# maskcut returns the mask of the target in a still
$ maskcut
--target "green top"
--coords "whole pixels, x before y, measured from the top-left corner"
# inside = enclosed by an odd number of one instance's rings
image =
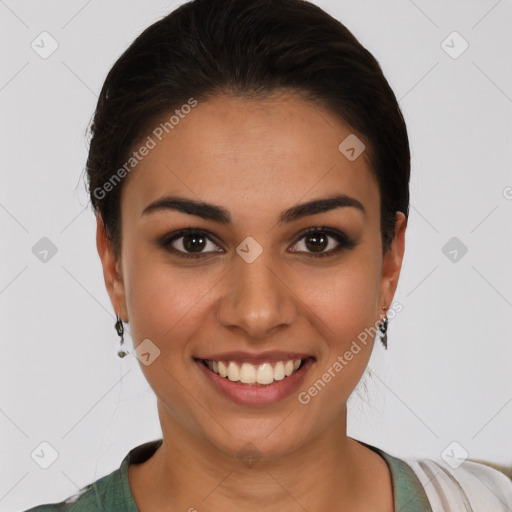
[[[82,488],[78,493],[59,503],[40,505],[25,511],[30,512],[139,512],[130,489],[128,477],[128,465],[142,463],[151,457],[162,443],[161,439],[142,444],[130,450],[123,460],[119,468],[109,474]],[[395,503],[395,512],[432,512],[427,497],[419,480],[413,471],[404,461],[368,444],[358,441],[384,458],[390,467],[392,478]]]

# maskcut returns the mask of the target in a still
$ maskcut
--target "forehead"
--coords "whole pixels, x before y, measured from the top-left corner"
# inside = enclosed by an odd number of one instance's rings
[[[184,109],[170,121],[173,111],[154,122],[156,128],[144,135],[140,146],[151,139],[150,148],[129,175],[122,192],[122,209],[139,215],[149,202],[171,193],[204,200],[234,208],[244,207],[237,213],[248,216],[257,211],[282,211],[285,207],[301,201],[336,192],[347,194],[357,198],[371,212],[373,206],[378,203],[378,188],[365,151],[353,161],[339,150],[340,143],[355,133],[351,127],[326,110],[291,93],[261,100],[230,96],[219,96],[199,103],[191,109]]]

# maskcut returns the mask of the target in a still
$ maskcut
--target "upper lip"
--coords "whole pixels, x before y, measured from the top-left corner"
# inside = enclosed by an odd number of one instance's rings
[[[253,353],[241,351],[232,351],[207,355],[201,356],[194,356],[195,359],[199,359],[215,361],[233,361],[246,362],[255,364],[259,364],[265,362],[285,361],[299,359],[305,359],[310,357],[314,358],[314,356],[310,354],[293,352],[277,351],[269,351],[258,353]]]

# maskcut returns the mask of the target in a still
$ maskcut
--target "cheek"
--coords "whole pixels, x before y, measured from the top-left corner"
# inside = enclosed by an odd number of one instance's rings
[[[313,274],[304,273],[301,279],[301,297],[326,325],[329,339],[336,340],[341,344],[345,343],[348,338],[355,337],[368,326],[374,324],[376,307],[379,297],[379,262],[361,252],[347,260],[345,265],[341,265],[321,274],[317,273]]]
[[[369,361],[373,345],[373,338],[376,332],[376,305],[379,299],[379,277],[380,263],[370,250],[361,252],[346,260],[346,264],[333,269],[327,276],[306,277],[301,295],[307,297],[306,304],[315,314],[310,316],[316,323],[316,330],[321,333],[324,341],[317,372],[314,379],[307,385],[315,387],[303,390],[311,396],[323,396],[312,406],[320,409],[327,404],[332,404],[334,415],[346,401],[358,383]],[[317,386],[318,378],[322,381]],[[309,289],[309,295],[305,293]]]
[[[311,294],[307,306],[315,313],[309,317],[316,322],[316,331],[321,333],[323,341],[317,370],[303,389],[303,398],[307,399],[312,415],[323,415],[326,421],[333,418],[341,410],[363,375],[371,355],[376,328],[375,308],[378,298],[378,288],[375,284],[376,276],[375,270],[362,265],[364,272],[357,270],[358,264],[333,273],[330,278],[325,280],[321,289],[320,282],[316,280],[315,292]]]
[[[211,276],[198,274],[202,271],[183,271],[161,262],[153,253],[151,265],[149,257],[145,258],[132,252],[132,256],[125,267],[126,281],[130,285],[126,290],[126,298],[134,349],[148,338],[157,348],[157,356],[151,364],[140,364],[141,369],[155,394],[167,404],[171,404],[174,411],[184,411],[190,408],[188,394],[182,390],[193,390],[190,378],[190,369],[194,363],[191,359],[192,342],[204,325],[205,309],[209,290],[214,289],[215,279]],[[208,334],[207,330],[202,333],[205,338]],[[185,416],[191,416],[189,411]]]
[[[207,275],[200,275],[201,270],[181,270],[166,264],[164,259],[155,258],[155,254],[146,255],[141,251],[139,255],[134,250],[125,267],[126,281],[129,285],[126,290],[126,299],[134,343],[138,343],[146,338],[152,339],[159,345],[169,345],[175,346],[183,339],[184,333],[194,320],[201,308],[201,300],[213,285],[209,285],[210,280]]]

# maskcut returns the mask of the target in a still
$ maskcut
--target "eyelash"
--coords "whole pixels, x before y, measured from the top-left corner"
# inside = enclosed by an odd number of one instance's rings
[[[346,249],[353,249],[357,244],[349,237],[345,233],[325,227],[310,228],[303,232],[301,234],[294,244],[295,245],[304,238],[309,235],[320,233],[325,234],[335,239],[339,244],[336,248],[329,251],[320,253],[306,252],[307,255],[316,258],[334,256]],[[170,246],[172,242],[188,235],[196,235],[203,236],[215,244],[208,232],[198,228],[186,228],[167,235],[162,238],[159,243],[165,249],[185,258],[197,258],[202,257],[209,252],[193,254],[178,250]],[[304,251],[292,251],[300,254]]]

